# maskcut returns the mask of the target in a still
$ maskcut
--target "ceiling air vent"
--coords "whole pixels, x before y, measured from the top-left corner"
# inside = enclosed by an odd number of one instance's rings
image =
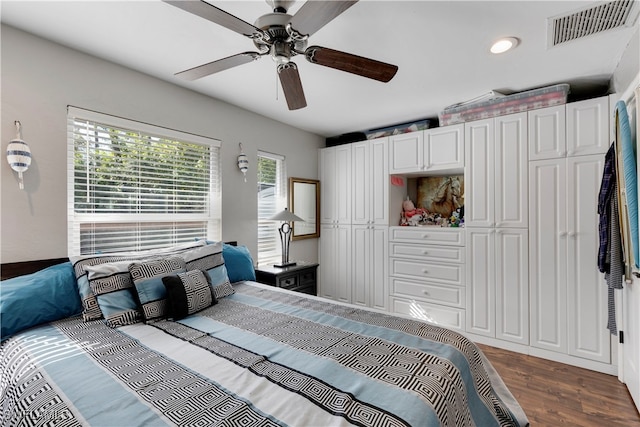
[[[638,14],[638,2],[631,0],[617,0],[608,2],[601,2],[587,8],[576,11],[569,14],[561,15],[548,19],[549,31],[549,46],[555,46],[563,43],[609,30],[622,26],[632,26]]]

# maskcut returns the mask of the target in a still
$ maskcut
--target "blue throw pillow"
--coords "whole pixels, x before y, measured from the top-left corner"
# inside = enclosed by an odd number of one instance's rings
[[[3,340],[24,329],[43,323],[57,320],[78,314],[82,311],[82,305],[76,284],[76,279],[71,262],[66,262],[45,269],[35,273],[6,280],[0,282],[0,338]]]
[[[255,281],[256,277],[251,254],[246,246],[234,246],[223,243],[223,256],[227,272],[230,282],[237,282],[245,280]]]

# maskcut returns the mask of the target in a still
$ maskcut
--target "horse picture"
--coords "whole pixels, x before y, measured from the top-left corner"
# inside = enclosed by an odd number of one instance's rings
[[[454,211],[464,205],[464,175],[457,175],[455,176],[423,177],[418,179],[417,185],[418,189],[417,193],[417,207],[425,209],[430,213],[436,213],[441,215],[446,218],[450,217]]]

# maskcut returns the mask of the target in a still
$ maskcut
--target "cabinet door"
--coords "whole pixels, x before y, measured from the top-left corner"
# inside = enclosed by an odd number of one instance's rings
[[[609,129],[609,97],[602,97],[573,103],[566,104],[567,142],[567,156],[571,156],[595,154],[602,154],[606,153],[610,144]]]
[[[366,225],[352,225],[352,263],[351,267],[352,281],[351,285],[352,299],[352,303],[356,305],[365,306],[369,306],[369,294],[368,290],[371,278],[370,269],[370,253],[372,248],[371,239],[370,226]]]
[[[524,228],[528,227],[528,157],[527,134],[527,113],[519,113],[496,118],[495,123],[494,160],[495,172],[495,190],[487,194],[489,203],[493,200],[495,205],[494,210],[495,215],[494,222],[496,227],[507,227]]]
[[[352,144],[352,224],[368,224],[370,220],[370,213],[371,177],[370,146],[368,141]]]
[[[369,259],[370,263],[369,270],[370,295],[369,302],[370,307],[383,310],[388,310],[388,297],[389,293],[388,276],[388,226],[372,226],[370,230],[370,252]]]
[[[389,145],[390,157],[389,174],[399,174],[417,172],[422,171],[424,166],[423,161],[423,131],[418,132],[414,132],[392,136],[391,135]]]
[[[529,312],[528,229],[496,229],[495,237],[496,259],[495,269],[496,289],[496,337],[502,339],[529,346]]]
[[[319,149],[319,178],[321,182],[320,188],[321,190],[321,223],[333,223],[335,217],[334,213],[336,209],[334,192],[336,176],[336,152],[334,148]]]
[[[337,283],[335,251],[337,234],[335,225],[329,224],[321,224],[321,236],[319,240],[319,246],[318,291],[318,296],[334,300],[336,299],[336,287]]]
[[[351,303],[351,252],[351,225],[335,225],[336,239],[336,244],[334,248],[336,283],[336,301]]]
[[[425,172],[453,169],[463,170],[464,166],[464,124],[431,129],[424,132],[424,158]]]
[[[465,124],[465,156],[466,160],[465,177],[465,226],[470,227],[494,227],[494,200],[493,195],[495,187],[494,152],[494,119],[488,119]]]
[[[496,284],[495,271],[495,229],[466,228],[467,247],[466,266],[467,290],[466,294],[467,302],[466,331],[472,333],[491,337],[495,337],[495,288]]]
[[[370,158],[369,162],[370,168],[370,189],[368,193],[369,203],[369,219],[371,224],[385,226],[389,226],[389,169],[388,146],[388,138],[370,140]],[[355,193],[357,188],[354,184],[353,188]]]
[[[566,159],[553,159],[530,162],[529,184],[530,188],[529,196],[530,216],[529,238],[530,242],[529,261],[529,271],[531,308],[530,346],[563,353],[567,352],[567,266]],[[595,257],[591,262],[595,264]]]
[[[566,144],[566,118],[565,105],[561,105],[530,111],[528,113],[528,130],[529,160],[538,160],[565,157],[567,151]]]
[[[597,204],[604,161],[604,157],[600,155],[573,157],[567,159],[568,217],[568,263],[567,292],[569,296],[567,309],[569,338],[568,347],[569,354],[610,364],[610,332],[606,329],[607,319],[607,289],[604,277],[599,271],[596,264],[599,242]]]
[[[336,151],[336,155],[335,160],[336,164],[334,186],[334,219],[341,224],[351,224],[351,210],[352,206],[351,199],[352,192],[351,179],[351,144],[346,145],[335,147]]]

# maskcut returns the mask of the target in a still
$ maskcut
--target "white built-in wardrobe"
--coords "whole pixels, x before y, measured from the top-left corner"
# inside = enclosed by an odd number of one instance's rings
[[[321,232],[319,254],[319,296],[426,319],[463,332],[476,341],[608,373],[616,373],[607,323],[607,291],[603,276],[597,269],[598,231],[597,201],[605,155],[610,143],[610,96],[390,137],[320,149],[321,211]],[[407,194],[407,183],[410,177],[465,173],[465,228],[397,227],[402,200]],[[389,185],[391,175],[403,177],[404,186]]]

